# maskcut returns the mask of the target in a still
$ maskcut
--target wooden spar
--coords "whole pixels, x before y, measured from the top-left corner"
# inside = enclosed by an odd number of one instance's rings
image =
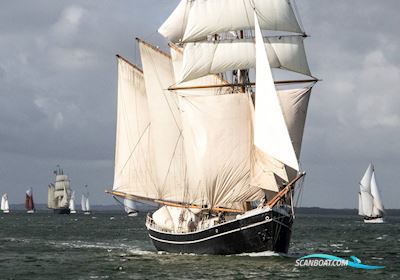
[[[116,57],[122,60],[131,66],[136,70],[143,74],[143,70],[141,69],[136,65],[130,62],[130,61],[118,54],[116,54]]]
[[[221,207],[215,207],[211,209],[201,207],[200,205],[192,204],[186,204],[174,202],[166,201],[159,199],[155,199],[144,197],[128,194],[122,192],[116,191],[112,191],[106,190],[105,192],[119,197],[126,198],[134,200],[142,200],[149,201],[168,206],[183,208],[192,208],[197,209],[208,210],[216,212],[224,212],[239,213],[243,213],[244,211],[236,209],[225,208]]]
[[[158,52],[163,55],[167,57],[167,58],[171,58],[171,56],[157,47],[152,45],[149,43],[137,37],[136,39],[139,43],[143,43],[145,45],[149,47],[155,51]]]
[[[267,205],[271,208],[275,206],[290,190],[294,189],[295,185],[296,182],[306,174],[307,173],[304,172],[300,173],[283,189],[275,196],[269,201]]]
[[[167,89],[170,90],[180,90],[199,89],[216,88],[229,87],[233,87],[231,88],[238,87],[251,86],[255,86],[255,83],[248,83],[242,84],[238,83],[240,84],[220,84],[210,85],[192,86],[188,86],[176,87],[172,86]],[[302,83],[315,83],[319,81],[321,81],[317,79],[307,79],[303,80],[290,80],[274,81],[275,85],[291,84]]]

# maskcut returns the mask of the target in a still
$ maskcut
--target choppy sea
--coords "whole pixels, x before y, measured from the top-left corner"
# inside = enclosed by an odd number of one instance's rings
[[[144,224],[145,216],[129,217],[117,212],[99,212],[92,215],[56,215],[45,212],[31,215],[21,213],[0,214],[0,279],[142,279],[322,279],[400,279],[400,217],[387,217],[385,224],[364,224],[358,216],[301,215],[296,218],[289,255],[283,256],[268,252],[262,253],[224,256],[168,254],[156,252],[149,239]],[[351,256],[357,256],[364,264],[386,266],[382,270],[365,270],[348,267],[296,267],[296,259],[306,254],[321,253],[339,256],[347,259]]]

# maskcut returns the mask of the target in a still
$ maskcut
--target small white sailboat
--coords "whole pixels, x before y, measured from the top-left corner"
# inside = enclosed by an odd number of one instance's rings
[[[29,188],[26,192],[25,207],[27,211],[28,214],[33,214],[35,212],[35,208],[33,200],[33,193],[32,188]]]
[[[1,205],[0,210],[4,211],[2,212],[4,213],[8,213],[10,212],[9,207],[8,197],[7,193],[6,193],[2,195],[1,201]]]
[[[374,167],[371,163],[367,169],[360,183],[359,202],[359,215],[364,217],[364,223],[382,223],[385,221],[383,220],[384,208],[382,202],[381,197],[376,181]]]
[[[89,193],[87,189],[87,185],[85,185],[86,191],[86,193],[82,195],[81,204],[81,208],[84,213],[84,214],[88,215],[91,214],[90,208],[89,197]]]
[[[127,213],[129,217],[134,217],[138,216],[137,208],[136,203],[132,200],[125,198],[124,201],[124,209],[126,213]]]
[[[75,201],[74,203],[75,197],[75,191],[72,191],[71,198],[69,202],[69,206],[70,212],[71,214],[75,214],[76,213],[75,206]]]

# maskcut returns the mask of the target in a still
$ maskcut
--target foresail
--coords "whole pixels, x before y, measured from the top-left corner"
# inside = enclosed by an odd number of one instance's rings
[[[267,1],[261,0],[198,0],[194,1],[182,0],[175,10],[159,29],[159,32],[173,42],[191,42],[203,40],[208,36],[223,32],[233,31],[247,29],[254,30],[254,10],[259,17],[261,28],[265,30],[283,31],[299,33],[303,33],[300,27],[292,7],[289,0],[271,0]]]
[[[358,214],[362,216],[364,216],[365,215],[363,211],[363,204],[361,194],[361,192],[359,192],[358,195]]]
[[[151,130],[150,139],[152,144],[151,149],[151,158],[155,171],[155,180],[159,198],[171,201],[177,201],[182,202],[184,195],[184,181],[185,163],[183,151],[183,145],[181,129],[181,122],[177,97],[175,93],[168,91],[168,87],[174,83],[174,75],[170,56],[143,41],[139,40],[140,51],[144,74],[145,87],[148,101],[149,111],[149,117],[151,124]]]
[[[288,131],[278,96],[276,91],[263,39],[257,18],[255,16],[256,28],[256,54],[257,58],[256,69],[256,95],[254,121],[254,143],[257,148],[268,155],[288,166],[298,171],[299,169],[297,157]]]
[[[256,49],[254,39],[234,39],[232,40],[208,41],[184,44],[184,55],[182,71],[180,75],[180,82],[191,80],[210,74],[215,74],[238,69],[248,69],[255,68],[256,64]],[[279,68],[310,76],[311,74],[306,57],[303,41],[303,36],[293,35],[295,36],[277,36],[265,38],[265,47],[271,68]]]
[[[374,207],[373,206],[373,198],[370,193],[363,191],[361,191],[361,192],[362,210],[363,215],[368,216],[372,216],[373,214]]]
[[[141,70],[124,59],[118,56],[118,94],[117,117],[116,142],[114,179],[113,190],[137,196],[153,198],[159,198],[159,194],[152,179],[152,169],[150,155],[150,124],[147,99],[145,88],[144,76]]]

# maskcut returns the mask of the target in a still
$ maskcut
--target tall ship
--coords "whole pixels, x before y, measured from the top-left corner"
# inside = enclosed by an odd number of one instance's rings
[[[6,193],[4,193],[1,198],[0,210],[4,213],[6,214],[10,212],[8,197],[8,194]]]
[[[75,191],[72,191],[71,196],[69,203],[70,214],[74,214],[76,213],[75,204]]]
[[[268,251],[288,253],[294,217],[294,192],[301,187],[305,173],[299,166],[300,152],[311,89],[318,80],[312,76],[307,61],[303,42],[307,36],[299,21],[293,0],[182,0],[158,31],[169,40],[169,54],[138,38],[142,69],[118,55],[118,92],[115,165],[113,190],[109,191],[112,195],[133,200],[158,204],[160,208],[147,214],[146,225],[149,236],[157,250],[180,253],[213,254],[232,254]]]
[[[91,214],[89,199],[89,194],[88,187],[89,186],[85,185],[85,190],[86,190],[84,194],[82,194],[81,203],[81,209],[83,213],[87,215]]]
[[[374,165],[370,164],[367,169],[362,178],[359,185],[360,188],[358,196],[359,200],[359,215],[362,216],[365,223],[384,223],[384,208],[381,197],[380,191],[379,191],[375,176],[375,170]]]
[[[31,214],[35,212],[35,208],[33,198],[33,192],[32,188],[30,188],[26,191],[25,202],[25,207],[28,214]]]
[[[67,175],[65,175],[63,170],[58,166],[54,173],[56,177],[55,182],[50,184],[48,187],[48,208],[53,209],[54,213],[59,214],[70,214],[69,202],[71,197],[70,181]]]

